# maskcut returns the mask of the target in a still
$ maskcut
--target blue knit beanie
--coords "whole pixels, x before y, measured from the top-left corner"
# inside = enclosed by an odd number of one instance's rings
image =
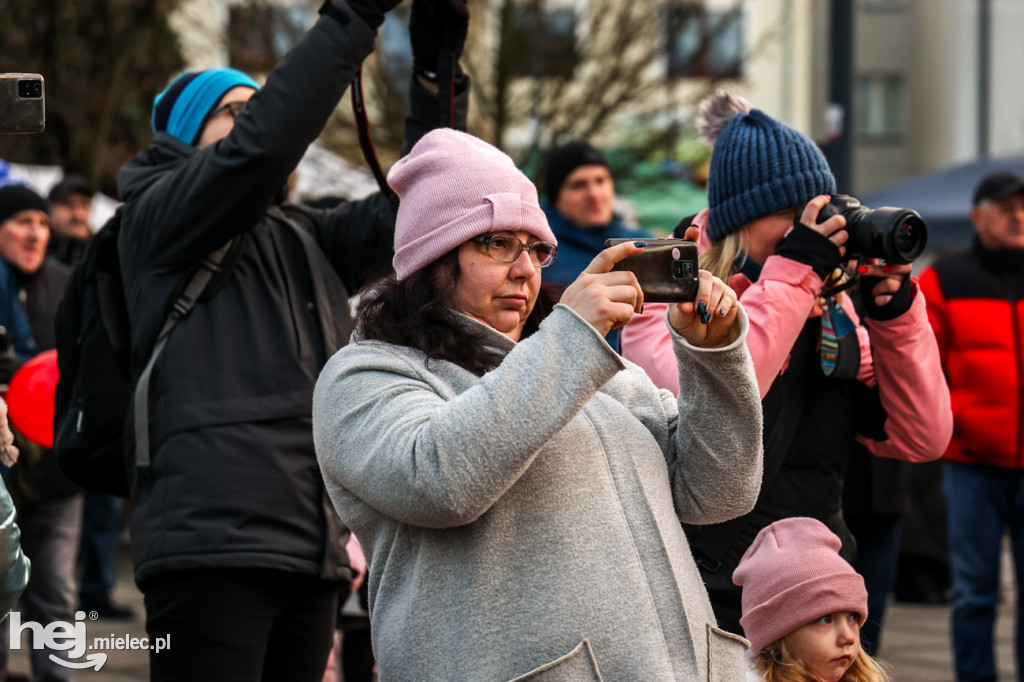
[[[231,68],[220,68],[197,72],[184,73],[169,84],[166,89],[155,98],[152,119],[152,126],[155,133],[165,132],[191,146],[199,133],[206,118],[223,95],[232,88],[242,86],[258,89],[259,85],[247,74]]]
[[[803,134],[756,109],[751,109],[747,101],[720,91],[702,102],[698,128],[704,138],[714,144],[708,180],[708,198],[709,202],[708,235],[715,243],[753,220],[784,209],[801,205],[819,195],[836,194],[836,182],[824,156],[816,144]],[[725,124],[715,130],[715,121]]]

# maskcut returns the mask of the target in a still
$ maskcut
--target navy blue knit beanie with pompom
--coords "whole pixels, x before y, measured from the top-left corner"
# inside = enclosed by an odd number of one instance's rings
[[[752,109],[745,99],[719,91],[701,103],[698,127],[705,140],[713,144],[708,183],[709,215],[708,220],[708,235],[714,243],[755,219],[792,207],[801,205],[819,195],[832,195],[836,193],[835,179],[822,152],[815,143],[803,134],[756,109]]]

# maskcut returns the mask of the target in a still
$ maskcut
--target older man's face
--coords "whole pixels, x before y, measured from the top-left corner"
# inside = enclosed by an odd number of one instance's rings
[[[73,192],[61,200],[54,202],[51,206],[52,231],[60,237],[72,239],[87,240],[92,234],[88,221],[92,200],[91,196],[77,192]]]
[[[970,216],[982,245],[988,248],[998,250],[1024,250],[1024,193],[1017,193],[1001,200],[989,200],[972,209]]]
[[[50,220],[48,214],[40,210],[30,209],[14,214],[0,225],[0,257],[8,264],[25,274],[33,274],[40,268],[45,258],[46,250],[50,234]]]

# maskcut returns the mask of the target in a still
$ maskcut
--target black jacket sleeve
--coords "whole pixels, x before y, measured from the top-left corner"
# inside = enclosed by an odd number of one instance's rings
[[[264,86],[252,97],[248,109],[236,119],[232,132],[224,139],[199,151],[182,150],[188,157],[163,174],[136,198],[125,196],[132,212],[131,223],[145,225],[142,254],[155,268],[171,270],[190,267],[230,239],[254,227],[305,152],[323,128],[365,58],[373,50],[373,32],[346,7],[339,5],[341,15],[349,19],[346,24],[333,16],[323,16],[270,74]]]

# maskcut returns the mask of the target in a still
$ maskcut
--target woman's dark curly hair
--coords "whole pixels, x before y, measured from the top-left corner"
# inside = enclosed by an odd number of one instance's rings
[[[470,334],[455,321],[449,305],[460,277],[456,248],[400,282],[393,271],[373,279],[361,290],[362,298],[359,306],[358,327],[363,337],[418,349],[430,359],[450,361],[478,375],[482,375],[499,364],[500,359],[487,349],[481,337]],[[557,301],[557,289],[551,285],[542,285],[536,304],[527,319],[522,334],[524,339],[537,330],[541,322],[551,311]]]

